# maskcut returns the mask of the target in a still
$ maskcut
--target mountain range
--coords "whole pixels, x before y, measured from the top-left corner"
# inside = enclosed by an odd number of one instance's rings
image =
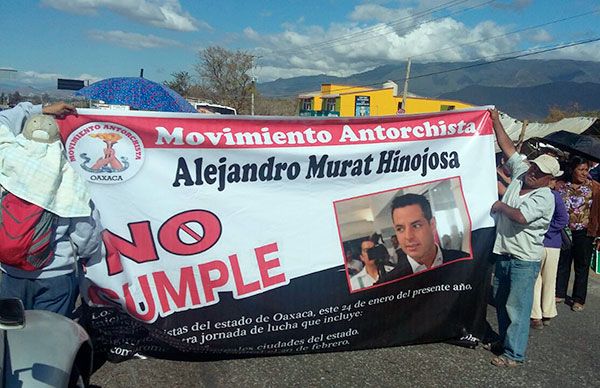
[[[518,119],[540,120],[546,117],[551,107],[569,108],[576,106],[583,111],[600,110],[600,62],[565,60],[520,60],[514,59],[494,63],[478,62],[460,62],[412,63],[408,91],[414,94],[427,97],[459,100],[476,105],[495,105],[501,110]],[[321,75],[297,77],[262,83],[258,85],[259,92],[266,96],[276,97],[293,96],[306,92],[319,90],[322,83],[371,86],[378,88],[388,80],[396,81],[402,91],[406,72],[406,63],[397,65],[384,65],[368,71],[344,77]]]
[[[546,117],[551,107],[567,109],[575,107],[581,111],[600,111],[600,62],[565,60],[524,60],[514,59],[492,63],[482,62],[456,62],[412,63],[408,91],[413,94],[425,97],[459,100],[475,105],[495,105],[502,111],[518,119],[540,120]],[[383,65],[367,71],[343,77],[325,75],[303,76],[277,80],[257,84],[258,90],[264,97],[294,97],[302,93],[320,90],[321,84],[328,83],[381,88],[384,82],[391,80],[397,83],[401,94],[406,72],[406,63]],[[17,90],[24,96],[46,93],[56,98],[71,98],[73,91],[56,90],[56,80],[49,80],[45,83],[34,86],[21,84],[17,80],[0,79],[0,92],[9,93]]]

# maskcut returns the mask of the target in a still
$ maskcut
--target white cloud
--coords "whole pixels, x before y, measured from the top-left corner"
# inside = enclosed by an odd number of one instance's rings
[[[289,78],[301,76],[306,76],[322,74],[321,72],[309,69],[304,69],[300,68],[290,69],[274,66],[262,66],[257,69],[256,75],[258,79],[258,82],[264,82],[280,78]]]
[[[66,78],[62,74],[56,73],[41,73],[34,71],[23,71],[19,73],[19,77],[23,82],[28,83],[34,83],[42,81],[48,81],[55,80],[58,78]]]
[[[117,30],[111,31],[106,31],[92,30],[87,33],[89,38],[97,41],[106,42],[120,46],[133,49],[142,49],[166,47],[177,46],[182,46],[179,42],[173,40],[161,38],[153,35],[146,35],[121,31]]]
[[[457,12],[473,6],[473,2],[448,6],[446,0],[408,0],[404,1],[372,0],[355,7],[347,16],[346,22],[335,22],[325,27],[306,25],[297,21],[282,23],[283,31],[273,34],[262,34],[249,27],[244,31],[244,37],[257,47],[254,53],[259,57],[260,79],[266,81],[282,77],[322,74],[344,76],[366,71],[382,65],[403,63],[410,57],[416,62],[445,62],[499,59],[522,52],[524,44],[539,43],[546,45],[556,41],[552,33],[545,29],[516,33],[509,33],[517,28],[515,24],[499,24],[492,19],[473,24],[466,24],[461,21],[462,13]],[[499,9],[517,11],[531,6],[533,0],[502,0],[486,6],[493,7],[491,15]],[[587,47],[585,50],[571,49],[560,50],[556,57],[594,60],[600,55]],[[443,12],[452,15],[443,18]],[[402,6],[387,6],[394,3]]]
[[[52,92],[56,90],[58,78],[73,79],[88,81],[91,83],[103,78],[98,76],[85,73],[79,74],[46,73],[30,70],[26,70],[22,71],[18,71],[13,79],[21,85],[26,85],[38,91]]]
[[[530,40],[534,42],[550,42],[554,40],[553,36],[547,31],[543,29],[540,29],[530,34],[529,39]]]
[[[600,41],[591,43],[574,46],[529,57],[529,58],[544,59],[566,59],[588,61],[600,61]]]
[[[370,21],[372,20],[385,23],[402,21],[407,23],[411,21],[411,13],[409,9],[392,9],[376,4],[363,4],[355,7],[349,16],[350,20],[357,21]]]
[[[104,9],[108,10],[140,23],[162,28],[180,31],[196,31],[200,28],[207,29],[213,29],[210,25],[203,21],[199,21],[183,10],[178,0],[42,0],[42,4],[65,12],[93,15]]]
[[[418,62],[449,61],[465,61],[489,57],[494,58],[500,54],[515,50],[521,38],[518,34],[493,38],[506,32],[505,28],[490,21],[483,22],[471,27],[451,18],[444,18],[414,26],[409,32],[383,22],[364,28],[352,23],[347,25],[333,24],[326,30],[297,26],[278,34],[262,36],[254,32],[251,38],[262,46],[256,53],[261,59],[262,72],[265,78],[275,79],[282,74],[324,74],[344,76],[360,72],[388,63],[405,62],[409,56]],[[384,7],[378,6],[380,11],[384,11]],[[324,37],[330,37],[329,41],[324,41]]]
[[[82,74],[72,77],[75,79],[84,80],[89,82],[89,84],[93,83],[99,80],[103,79],[103,77],[100,77],[96,75],[92,75],[87,73],[82,73]]]
[[[259,40],[260,38],[260,37],[259,33],[254,30],[254,29],[250,27],[246,27],[243,31],[245,37],[250,40]]]
[[[389,63],[404,62],[410,57],[419,62],[450,61],[466,61],[485,58],[495,59],[504,53],[515,51],[523,37],[517,34],[494,38],[507,32],[507,28],[490,21],[484,21],[474,26],[465,24],[451,17],[440,18],[437,14],[430,14],[429,22],[419,21],[426,10],[447,8],[442,0],[421,0],[412,2],[413,8],[388,8],[385,1],[373,2],[356,6],[348,16],[349,22],[332,24],[327,27],[308,26],[297,23],[287,23],[283,25],[284,31],[276,34],[262,35],[251,29],[246,29],[245,37],[257,44],[256,54],[259,58],[263,81],[285,76],[319,74],[346,76]],[[513,7],[523,7],[528,5],[528,0],[516,0],[502,5]],[[540,33],[535,38],[542,39],[546,38]],[[452,10],[461,9],[457,4]]]

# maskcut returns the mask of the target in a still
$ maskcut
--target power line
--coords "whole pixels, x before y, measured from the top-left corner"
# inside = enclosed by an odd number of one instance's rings
[[[453,72],[464,69],[488,65],[500,62],[544,53],[595,42],[600,40],[600,36],[588,39],[555,45],[542,48],[534,49],[519,50],[487,57],[476,59],[473,64],[462,66],[455,68],[419,75],[409,77],[409,80],[417,79],[437,75]],[[374,83],[356,85],[339,88],[334,91],[338,92],[363,87],[372,87],[381,84],[381,82],[376,82]],[[278,98],[289,97],[289,95],[277,95],[268,97]],[[505,57],[489,61],[488,58],[493,58],[505,55],[510,55]],[[392,81],[399,82],[404,80],[394,80]]]
[[[353,37],[371,33],[382,29],[402,23],[403,21],[413,19],[415,15],[411,15],[402,18],[394,22],[390,23],[380,24],[361,30],[361,31],[345,34],[332,39],[325,40],[313,44],[309,44],[291,49],[281,51],[278,53],[294,52],[298,50],[311,49],[317,48],[321,46],[325,47],[331,45],[336,42],[352,38]],[[453,0],[423,11],[416,16],[425,15],[428,13],[435,13],[440,9],[449,8],[454,5],[468,1],[470,0]]]
[[[436,72],[421,75],[408,78],[411,79],[416,79],[436,75],[452,72],[464,69],[487,65],[500,62],[524,57],[548,52],[554,51],[566,48],[594,42],[600,41],[600,36],[595,38],[587,39],[582,41],[574,42],[535,51],[531,52],[526,52],[522,54],[505,57],[496,60],[477,63],[452,69]]]
[[[448,50],[453,48],[457,48],[465,46],[469,46],[478,43],[482,43],[487,41],[496,39],[518,33],[547,26],[550,25],[570,20],[589,15],[596,13],[600,11],[600,9],[594,9],[594,10],[586,12],[563,18],[553,20],[532,26],[526,27],[490,37],[480,39],[462,44],[458,45],[450,46],[435,50],[415,55],[411,55],[411,58],[415,58]]]
[[[570,16],[553,20],[535,25],[526,27],[490,37],[476,40],[459,45],[450,46],[424,53],[413,55],[411,55],[411,58],[416,58],[441,52],[455,48],[468,46],[492,40],[522,32],[551,25],[586,16],[599,12],[600,9],[595,9]],[[464,12],[468,10],[485,5],[493,1],[488,1],[466,9],[461,10],[460,12]],[[451,2],[441,4],[444,6],[453,2]],[[371,39],[373,37],[369,37],[361,40]],[[430,10],[441,7],[440,6],[429,9]],[[452,16],[452,14],[444,16],[445,17]],[[434,19],[426,22],[430,22],[438,19]],[[354,41],[359,43],[360,40]],[[416,25],[406,28],[408,29]],[[337,39],[341,40],[342,38]],[[326,46],[321,47],[325,48]]]
[[[400,25],[405,21],[413,19],[417,19],[421,16],[426,16],[455,6],[470,0],[461,0],[459,1],[452,1],[411,16],[402,18],[400,20],[390,23],[382,24],[359,31],[343,35],[339,37],[325,41],[293,48],[286,50],[278,51],[278,54],[284,54],[299,51],[305,51],[312,52],[324,50],[337,45],[341,42],[346,41],[355,37],[361,37],[363,38],[353,40],[352,43],[360,42],[374,39],[381,36],[390,34],[393,32],[384,31],[380,33],[371,34],[378,30],[382,30]],[[448,14],[431,19],[426,20],[404,27],[402,32],[421,26],[421,25],[469,11],[473,9],[481,7],[494,2],[496,0],[488,0],[470,7],[464,8]],[[447,7],[439,8],[442,6],[450,4],[453,3]],[[393,33],[398,34],[395,30]]]

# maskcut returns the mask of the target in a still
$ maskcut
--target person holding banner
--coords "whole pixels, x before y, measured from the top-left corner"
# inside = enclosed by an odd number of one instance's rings
[[[496,227],[497,236],[494,245],[493,252],[496,256],[496,264],[493,282],[494,295],[497,312],[499,335],[503,350],[502,354],[493,358],[491,364],[501,367],[512,367],[517,366],[524,361],[530,326],[530,317],[533,301],[534,285],[538,275],[543,254],[543,240],[554,212],[554,197],[549,187],[552,179],[562,175],[558,161],[550,155],[540,155],[529,164],[524,161],[504,129],[496,109],[491,109],[490,113],[497,141],[507,160],[506,166],[510,171],[512,179],[501,201],[495,201],[491,210],[497,216]]]
[[[78,294],[78,284],[76,264],[77,257],[89,257],[98,252],[101,246],[100,227],[93,221],[91,203],[86,184],[68,164],[59,140],[58,127],[53,117],[76,113],[74,106],[60,102],[44,107],[23,102],[14,108],[0,112],[0,163],[3,167],[0,182],[2,188],[13,195],[38,206],[53,215],[49,245],[51,252],[45,265],[31,270],[1,263],[0,297],[15,297],[22,300],[25,308],[29,310],[45,310],[71,317]]]
[[[432,212],[430,203],[424,195],[409,193],[394,198],[391,204],[392,221],[399,244],[404,254],[398,256],[398,262],[394,269],[382,277],[380,283],[407,276],[419,272],[434,268],[446,263],[469,256],[467,252],[442,248],[435,242],[436,228],[436,222]]]

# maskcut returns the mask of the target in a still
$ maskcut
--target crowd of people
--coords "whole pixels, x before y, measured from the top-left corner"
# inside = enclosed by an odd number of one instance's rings
[[[524,361],[530,328],[540,329],[550,324],[550,320],[557,316],[556,303],[569,302],[574,313],[584,310],[592,249],[600,249],[600,184],[590,176],[590,168],[599,168],[575,155],[561,165],[556,157],[548,154],[540,154],[528,164],[518,152],[502,126],[497,110],[490,110],[497,141],[506,163],[498,167],[499,196],[502,198],[493,205],[492,211],[498,215],[496,226],[497,237],[494,247],[496,262],[493,284],[499,329],[500,340],[488,346],[501,354],[491,360],[493,365],[505,367],[514,367]],[[572,296],[567,300],[567,287],[572,263],[575,274]]]
[[[498,200],[491,209],[496,221],[496,238],[493,249],[495,265],[493,281],[493,297],[497,313],[499,340],[485,346],[499,354],[490,361],[496,366],[509,367],[517,366],[524,361],[530,328],[543,329],[557,314],[556,303],[568,302],[574,312],[583,311],[585,304],[590,260],[594,247],[600,250],[600,184],[597,180],[600,167],[576,155],[561,161],[553,154],[541,153],[530,161],[520,153],[503,128],[498,111],[494,109],[490,112],[497,141],[502,152],[497,159]],[[468,253],[452,248],[450,236],[444,236],[436,242],[436,223],[427,197],[417,194],[405,194],[394,198],[391,204],[391,218],[395,233],[391,240],[395,252],[390,254],[372,237],[361,242],[360,262],[347,256],[351,287],[354,291],[434,268],[448,262],[467,257]],[[567,299],[567,287],[572,265],[575,273],[571,298]]]
[[[493,283],[493,295],[497,311],[500,341],[491,346],[501,353],[490,361],[495,366],[514,367],[524,360],[530,328],[542,329],[557,315],[556,303],[569,302],[574,313],[585,309],[590,258],[594,247],[600,250],[600,184],[597,180],[599,167],[577,156],[561,164],[554,155],[540,154],[529,162],[519,153],[500,122],[498,110],[492,109],[490,113],[498,144],[502,151],[498,171],[499,200],[490,208],[496,219],[497,236],[492,250],[496,256]],[[51,117],[77,113],[70,104],[58,103],[44,107],[22,102],[14,108],[0,112],[0,185],[3,201],[8,192],[40,206],[51,214],[51,260],[38,268],[26,270],[0,262],[0,297],[16,297],[22,300],[26,309],[41,309],[72,316],[78,294],[77,275],[81,270],[80,261],[97,253],[101,248],[101,229],[85,184],[70,167],[61,148],[57,125]],[[396,234],[392,238],[396,255],[389,255],[378,234],[361,243],[360,263],[347,257],[347,266],[351,275],[351,289],[356,290],[403,277],[469,256],[449,237],[436,242],[436,224],[428,198],[419,194],[404,194],[393,199],[390,217]],[[571,297],[566,299],[572,265],[575,275]]]

